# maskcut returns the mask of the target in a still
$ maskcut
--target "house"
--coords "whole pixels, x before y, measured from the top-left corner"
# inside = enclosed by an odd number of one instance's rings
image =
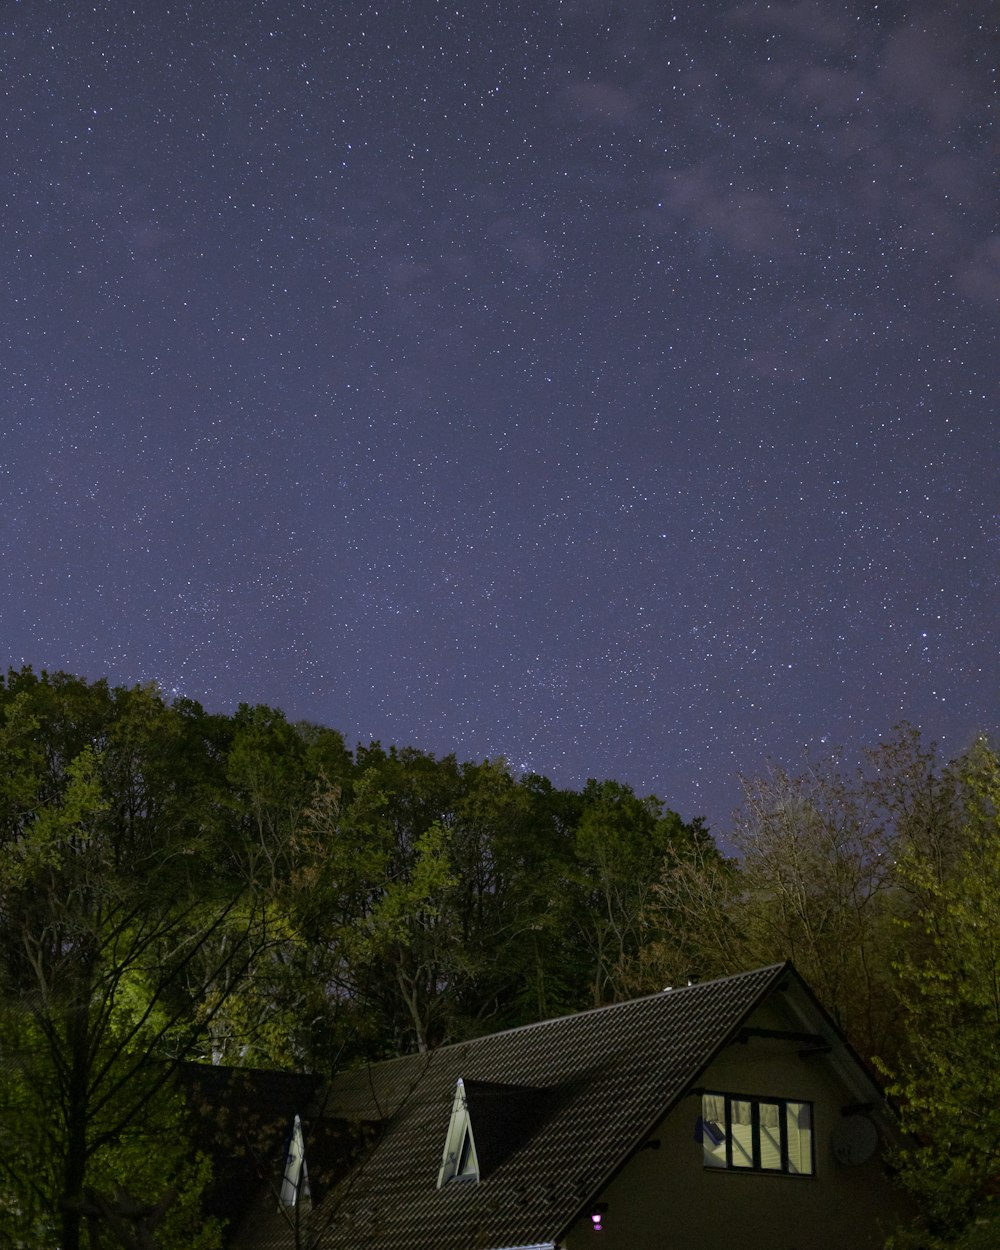
[[[269,1192],[259,1196],[232,1230],[235,1250],[297,1250],[304,1246],[349,1250],[642,1250],[734,1244],[780,1250],[874,1250],[906,1210],[883,1171],[884,1151],[896,1130],[879,1088],[793,967],[785,963],[552,1020],[340,1074],[297,1106],[286,1103],[286,1141]]]

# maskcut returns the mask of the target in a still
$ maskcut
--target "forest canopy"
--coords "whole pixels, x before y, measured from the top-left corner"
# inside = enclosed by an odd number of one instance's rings
[[[121,687],[22,668],[0,683],[0,1243],[74,1250],[90,1245],[88,1229],[132,1193],[163,1204],[158,1246],[214,1247],[220,1231],[199,1212],[208,1163],[189,1146],[175,1076],[189,1062],[322,1072],[658,990],[664,985],[791,958],[863,1056],[881,1064],[925,1146],[899,1158],[900,1177],[923,1204],[922,1245],[945,1244],[974,1218],[1000,1164],[1000,1090],[991,1063],[1000,1024],[996,945],[1000,904],[997,756],[983,740],[949,762],[906,726],[875,747],[855,771],[830,759],[748,780],[724,855],[700,819],[686,821],[659,800],[610,779],[562,790],[540,775],[516,776],[503,760],[466,761],[373,742],[350,750],[339,732],[256,705],[219,715],[184,697],[168,702],[155,686]]]

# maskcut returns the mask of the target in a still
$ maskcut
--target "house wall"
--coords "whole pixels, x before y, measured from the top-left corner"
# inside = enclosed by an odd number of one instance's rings
[[[831,1133],[842,1117],[841,1108],[857,1097],[844,1089],[825,1057],[799,1058],[800,1045],[788,1040],[754,1039],[727,1047],[695,1084],[713,1091],[777,1097],[813,1103],[815,1175],[807,1176],[770,1175],[704,1167],[702,1145],[695,1140],[696,1123],[701,1112],[700,1096],[688,1095],[649,1137],[660,1141],[659,1149],[640,1149],[599,1198],[607,1204],[602,1231],[595,1233],[586,1214],[562,1242],[566,1250],[668,1250],[698,1246],[766,1247],[770,1250],[876,1250],[906,1208],[882,1172],[879,1149],[872,1160],[857,1167],[838,1164],[832,1152]],[[804,1027],[770,1004],[747,1023],[758,1027],[800,1030]]]

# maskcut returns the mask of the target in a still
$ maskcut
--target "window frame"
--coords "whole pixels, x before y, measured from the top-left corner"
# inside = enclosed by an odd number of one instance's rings
[[[698,1124],[698,1140],[702,1145],[704,1170],[759,1175],[786,1176],[813,1178],[816,1174],[814,1103],[810,1100],[780,1096],[736,1093],[706,1089],[701,1091],[702,1109]],[[789,1150],[789,1107],[808,1108],[808,1170],[793,1165]],[[779,1146],[780,1166],[766,1166],[762,1161],[761,1108],[765,1105],[778,1107]],[[734,1162],[733,1103],[748,1103],[751,1109],[750,1138],[752,1157],[749,1164]],[[706,1160],[705,1141],[706,1134],[713,1141],[718,1132],[710,1125],[716,1125],[724,1134],[716,1146],[725,1144],[725,1162],[711,1163]],[[724,1100],[724,1123],[720,1125],[705,1115],[707,1097]]]
[[[458,1077],[437,1183],[439,1189],[448,1184],[478,1182],[480,1178],[478,1155],[463,1079]]]

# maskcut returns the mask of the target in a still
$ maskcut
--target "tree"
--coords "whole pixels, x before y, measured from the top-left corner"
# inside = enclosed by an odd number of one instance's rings
[[[377,1033],[388,1032],[397,1050],[409,1049],[408,1042],[425,1051],[434,1039],[442,1001],[441,986],[449,981],[452,934],[442,920],[445,897],[453,881],[449,858],[450,832],[436,814],[441,807],[423,792],[429,780],[431,795],[436,790],[433,759],[415,752],[382,754],[376,749],[368,752],[346,806],[339,786],[321,783],[302,820],[297,842],[299,861],[295,873],[294,921],[307,948],[324,952],[323,966],[317,973],[326,993],[336,1002],[344,996],[351,1000],[355,1024],[362,1027],[374,1011],[380,1019]],[[398,783],[394,792],[382,787],[389,775]]]
[[[171,1186],[180,1186],[170,1219],[181,1245],[211,1245],[213,1230],[196,1230],[188,1195],[204,1179],[178,1135],[179,1110],[171,1083],[176,1064],[197,1046],[217,1007],[203,1005],[204,984],[192,985],[189,972],[220,930],[228,925],[233,941],[210,965],[214,981],[226,966],[234,984],[251,968],[260,931],[254,922],[235,932],[230,922],[244,901],[221,878],[179,776],[168,767],[171,740],[182,741],[192,720],[166,707],[153,688],[109,690],[105,684],[23,671],[10,674],[0,693],[0,990],[0,1042],[7,1060],[0,1071],[0,1133],[18,1149],[4,1151],[0,1163],[11,1199],[1,1217],[17,1228],[32,1227],[65,1250],[78,1250],[96,1208],[116,1202],[114,1191],[134,1185],[161,1190],[141,1197],[155,1206]]]
[[[917,1226],[899,1235],[894,1245],[929,1247],[986,1245],[1000,1223],[991,1203],[1000,1189],[1000,1072],[996,1060],[1000,1029],[1000,759],[983,739],[949,769],[964,817],[961,827],[947,846],[937,840],[915,839],[899,862],[899,874],[917,903],[904,922],[909,940],[897,968],[899,1002],[909,1043],[893,1071],[892,1091],[899,1098],[904,1126],[917,1142],[900,1152],[901,1181],[918,1203],[921,1217]]]
[[[747,899],[740,861],[724,857],[707,838],[691,848],[668,847],[646,905],[647,937],[632,967],[631,984],[636,992],[651,992],[669,985],[682,985],[692,979],[707,979],[732,973],[766,961],[749,957],[744,915]]]
[[[895,831],[885,825],[861,777],[845,776],[835,761],[792,778],[780,769],[745,786],[744,807],[734,841],[742,856],[742,883],[750,906],[744,908],[743,923],[748,962],[791,958],[847,1034],[869,1056],[886,1046],[892,1019],[889,986]]]
[[[797,774],[775,766],[760,777],[743,779],[744,799],[727,839],[737,854],[724,864],[715,856],[670,857],[655,895],[651,922],[664,937],[644,954],[647,980],[668,983],[690,970],[701,976],[721,975],[791,957],[861,1054],[892,1062],[905,1040],[893,993],[894,963],[916,939],[916,929],[902,930],[899,923],[920,906],[923,887],[900,876],[899,865],[912,851],[940,879],[957,853],[962,813],[953,769],[941,764],[934,745],[926,746],[917,730],[904,725],[864,756],[860,768],[847,770],[838,755],[811,761]]]
[[[590,781],[583,790],[581,817],[576,830],[575,847],[580,904],[575,919],[581,939],[590,955],[590,998],[593,1006],[627,996],[634,988],[636,964],[646,943],[651,940],[651,900],[668,855],[684,858],[705,854],[710,839],[700,820],[687,824],[654,796],[639,799],[629,787],[613,781]]]
[[[187,981],[191,995],[201,995],[212,1011],[201,1058],[219,1063],[281,1068],[307,1065],[319,1056],[313,1041],[330,1014],[322,1009],[325,983],[316,980],[317,960],[294,925],[294,883],[299,864],[301,819],[320,779],[336,778],[336,788],[350,786],[353,764],[339,733],[305,722],[291,725],[277,708],[241,705],[232,717],[206,717],[197,704],[179,705],[204,740],[212,771],[207,772],[197,753],[185,760],[185,771],[192,781],[200,780],[198,800],[203,815],[202,836],[223,888],[241,900],[188,967]],[[252,924],[256,929],[253,977],[246,977],[226,953],[245,939]]]
[[[455,880],[447,899],[448,913],[456,933],[451,1034],[458,1037],[482,1032],[488,1020],[490,1028],[511,1027],[561,1012],[579,1002],[580,960],[567,922],[567,904],[574,871],[573,828],[579,812],[576,797],[557,791],[541,777],[515,780],[505,760],[499,759],[463,764],[461,771],[462,790],[448,819],[452,827],[451,856]]]

